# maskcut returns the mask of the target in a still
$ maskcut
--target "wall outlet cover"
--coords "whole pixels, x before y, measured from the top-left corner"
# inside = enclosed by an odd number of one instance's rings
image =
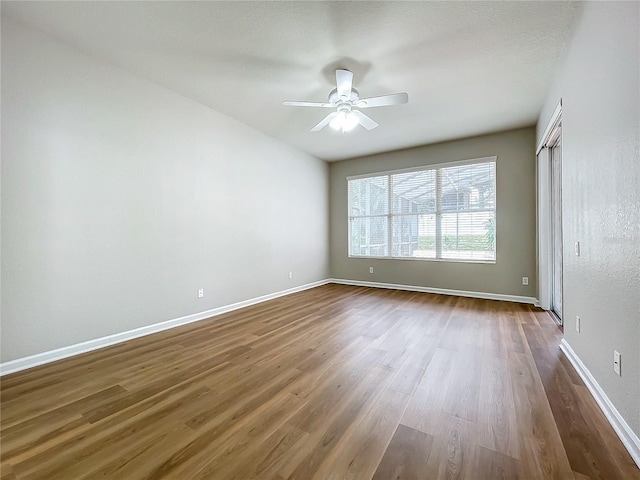
[[[621,357],[620,353],[614,350],[614,372],[620,376],[621,376]]]

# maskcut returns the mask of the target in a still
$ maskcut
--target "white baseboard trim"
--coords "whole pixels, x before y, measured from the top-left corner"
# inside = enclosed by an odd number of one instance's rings
[[[538,305],[538,300],[532,297],[518,296],[502,294],[479,292],[446,289],[418,286],[385,283],[360,281],[333,278],[328,281],[332,283],[356,286],[402,290],[430,293],[457,296],[505,301]]]
[[[330,283],[328,279],[307,284],[216,308],[166,321],[103,337],[41,353],[10,361],[0,364],[0,376],[6,375],[73,356],[102,348],[126,341],[216,316],[235,310],[301,291]]]
[[[565,339],[562,339],[559,347],[572,364],[584,382],[625,447],[628,451],[636,464],[640,467],[640,438],[633,432],[631,428],[620,414],[596,380]]]

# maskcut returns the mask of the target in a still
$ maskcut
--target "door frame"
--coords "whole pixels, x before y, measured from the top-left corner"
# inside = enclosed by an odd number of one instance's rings
[[[551,211],[552,207],[551,186],[552,171],[551,166],[551,150],[558,137],[558,131],[561,127],[562,117],[562,100],[560,100],[547,125],[536,150],[537,188],[537,253],[538,275],[538,298],[541,308],[551,312],[553,277],[553,257],[552,218]]]

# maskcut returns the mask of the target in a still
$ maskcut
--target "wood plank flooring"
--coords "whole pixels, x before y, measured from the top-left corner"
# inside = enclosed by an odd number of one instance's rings
[[[419,479],[516,480],[525,479],[592,480],[640,479],[640,473],[571,365],[557,348],[562,335],[545,311],[521,304],[418,293],[336,285],[326,285],[206,320],[8,376],[1,379],[1,479],[304,479]]]

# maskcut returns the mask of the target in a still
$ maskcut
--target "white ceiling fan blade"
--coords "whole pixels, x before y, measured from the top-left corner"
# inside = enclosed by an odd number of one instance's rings
[[[358,100],[355,104],[358,108],[363,108],[384,106],[405,104],[408,103],[408,94],[404,92],[398,93],[385,95],[374,97],[366,98]]]
[[[336,75],[337,93],[339,98],[343,98],[347,99],[350,98],[351,94],[353,77],[353,73],[348,70],[336,69]]]
[[[330,123],[337,114],[337,112],[332,112],[311,129],[311,132],[316,132],[320,130]]]
[[[380,125],[368,116],[361,112],[357,110],[352,110],[352,113],[356,115],[361,125],[368,130],[371,130]]]
[[[329,103],[317,102],[294,101],[290,101],[286,100],[281,103],[286,106],[290,106],[313,107],[335,107]]]

